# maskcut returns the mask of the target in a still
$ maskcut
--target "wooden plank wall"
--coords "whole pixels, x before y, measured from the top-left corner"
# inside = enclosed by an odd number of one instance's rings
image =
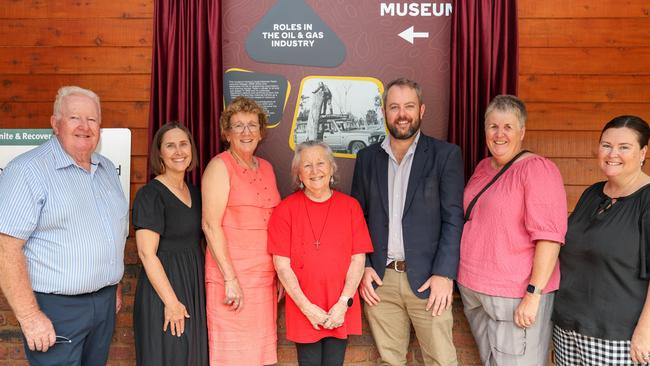
[[[101,98],[103,110],[102,127],[126,127],[132,130],[132,184],[142,184],[145,179],[147,146],[146,141],[149,100],[152,34],[153,0],[89,0],[85,1],[65,0],[54,1],[32,0],[28,1],[4,1],[0,9],[0,128],[48,128],[52,107],[52,103],[58,87],[73,84],[94,90]]]
[[[606,122],[620,114],[635,114],[650,122],[650,3],[646,0],[543,0],[518,0],[520,54],[519,71],[519,94],[530,110],[525,143],[527,148],[553,159],[559,166],[565,182],[570,210],[574,207],[577,200],[587,186],[604,178],[596,164],[595,157],[600,130]]]
[[[146,180],[147,131],[148,122],[152,36],[153,0],[2,0],[0,4],[0,128],[50,128],[49,120],[56,91],[60,86],[73,84],[94,90],[102,100],[102,127],[118,127],[131,128],[132,134],[131,197]],[[125,287],[125,311],[120,313],[111,354],[111,365],[131,365],[134,359],[133,336],[131,316],[137,258],[133,237],[127,241]],[[0,295],[0,364],[14,365],[25,364],[18,324],[4,298]]]
[[[602,178],[594,159],[599,130],[606,121],[619,114],[637,114],[650,121],[650,3],[646,0],[519,0],[520,62],[520,96],[527,102],[530,113],[526,143],[528,148],[553,159],[561,169],[567,188],[570,210],[586,186]],[[131,189],[132,195],[145,182],[147,145],[146,140],[151,59],[153,0],[3,0],[0,5],[0,128],[47,128],[56,90],[60,85],[75,84],[95,90],[102,97],[104,127],[128,127],[133,132]],[[20,332],[4,298],[0,295],[0,363],[24,364]],[[129,308],[119,316],[110,365],[133,365],[133,343]],[[456,340],[462,364],[478,364],[471,337],[457,330],[467,326],[458,309],[454,309],[457,317]],[[131,306],[137,259],[132,238],[128,240],[126,306]],[[370,352],[375,359],[375,353],[357,345],[349,348],[349,353]],[[292,348],[284,344],[281,351],[285,358],[293,358]]]

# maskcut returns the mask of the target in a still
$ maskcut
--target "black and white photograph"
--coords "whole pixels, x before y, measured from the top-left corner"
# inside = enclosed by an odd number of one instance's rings
[[[371,144],[383,141],[386,136],[382,111],[382,98],[383,86],[379,80],[370,78],[348,77],[309,77],[302,80],[296,114],[293,121],[292,147],[307,140],[317,140],[326,142],[340,157],[354,157],[358,151]]]

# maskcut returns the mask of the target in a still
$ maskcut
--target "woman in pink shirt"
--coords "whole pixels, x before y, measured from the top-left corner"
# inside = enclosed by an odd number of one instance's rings
[[[524,103],[512,95],[499,95],[491,102],[485,113],[486,144],[492,156],[481,161],[476,168],[465,189],[464,200],[466,219],[462,237],[458,281],[465,312],[477,343],[483,364],[492,366],[497,365],[547,365],[551,331],[550,319],[554,296],[559,284],[558,252],[564,241],[567,225],[567,208],[565,191],[559,170],[550,160],[522,149],[527,113]],[[503,168],[503,172],[484,193],[479,194]]]

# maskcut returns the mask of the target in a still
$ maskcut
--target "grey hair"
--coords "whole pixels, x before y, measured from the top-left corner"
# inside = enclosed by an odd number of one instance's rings
[[[67,97],[71,95],[80,95],[88,97],[94,101],[96,105],[98,112],[98,117],[101,122],[101,114],[100,99],[98,95],[91,90],[82,88],[77,86],[64,86],[59,88],[54,103],[53,111],[53,115],[57,121],[62,118],[61,111],[63,100]]]
[[[484,117],[486,121],[488,116],[492,111],[508,112],[513,113],[516,117],[519,123],[519,128],[524,128],[526,123],[527,117],[527,112],[526,107],[523,101],[515,96],[511,95],[503,94],[505,95],[497,95],[490,103],[487,107]]]
[[[332,174],[333,182],[330,182],[330,187],[337,184],[339,180],[338,173],[338,167],[334,157],[333,152],[329,145],[324,142],[316,140],[308,140],[301,143],[296,146],[291,165],[291,174],[292,186],[294,190],[302,190],[299,174],[301,159],[301,153],[308,148],[316,147],[320,147],[325,150],[326,156],[332,168]]]

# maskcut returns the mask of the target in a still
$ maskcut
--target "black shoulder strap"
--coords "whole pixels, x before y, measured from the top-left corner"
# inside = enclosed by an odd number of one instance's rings
[[[466,211],[464,219],[468,221],[472,210],[478,199],[492,184],[496,182],[496,181],[515,161],[521,156],[525,153],[530,152],[527,150],[523,150],[520,152],[504,165],[500,171],[495,175],[491,181],[484,186],[481,190],[472,200],[469,204]]]

